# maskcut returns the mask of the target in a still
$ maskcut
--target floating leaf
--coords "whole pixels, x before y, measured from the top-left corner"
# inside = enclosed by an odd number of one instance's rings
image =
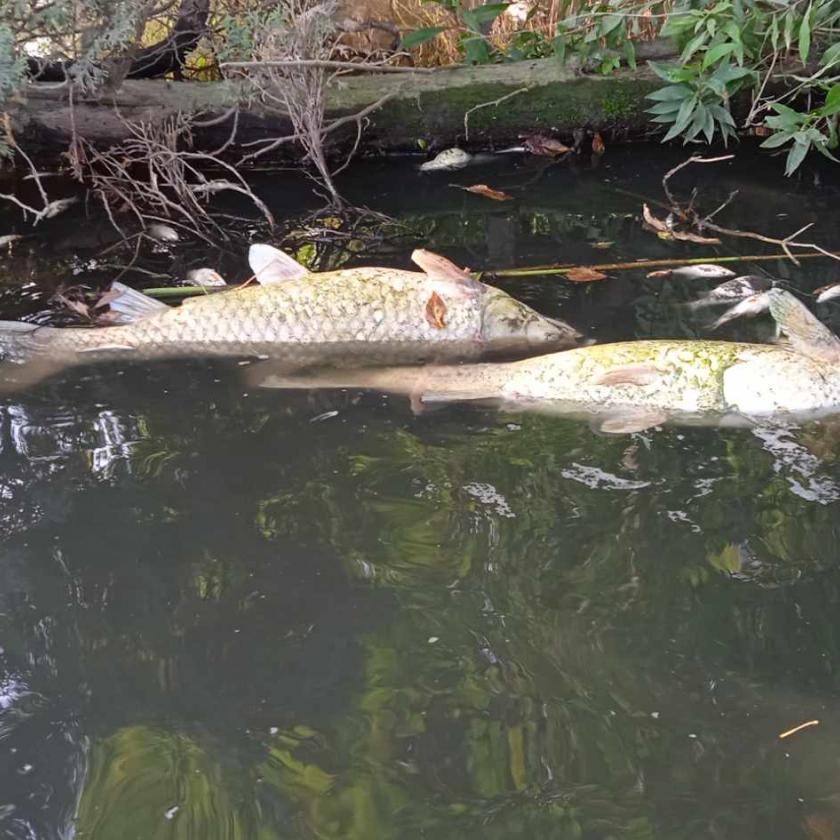
[[[592,247],[601,250],[606,250],[614,245],[614,241],[610,241],[604,240],[605,241],[600,241],[592,243]]]
[[[586,267],[575,267],[565,272],[565,278],[571,282],[580,283],[584,283],[597,281],[601,281],[607,279],[607,275],[593,269]]]
[[[443,329],[446,325],[445,319],[446,311],[446,306],[443,300],[436,292],[432,292],[426,304],[425,313],[426,320],[434,327],[438,329]]]
[[[569,147],[554,138],[544,135],[536,134],[525,137],[523,141],[523,145],[527,151],[532,154],[556,157],[567,153],[571,151]]]
[[[592,143],[592,149],[593,153],[600,156],[605,152],[605,145],[600,133],[596,131],[593,136]]]
[[[483,196],[496,201],[503,201],[512,200],[512,196],[506,193],[494,189],[485,184],[477,184],[461,188],[471,193]]]

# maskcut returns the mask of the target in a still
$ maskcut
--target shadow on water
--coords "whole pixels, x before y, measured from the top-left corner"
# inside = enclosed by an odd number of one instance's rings
[[[80,370],[3,403],[0,415],[0,838],[422,838],[826,838],[838,835],[840,779],[834,743],[840,733],[838,525],[840,428],[830,423],[777,432],[670,428],[623,438],[598,437],[574,421],[454,407],[415,418],[403,401],[376,396],[246,392],[236,364],[180,363]],[[345,189],[405,223],[400,240],[378,244],[377,261],[403,265],[412,246],[423,243],[476,268],[563,261],[588,263],[699,254],[639,231],[637,195],[656,197],[669,153],[635,149],[608,155],[597,168],[554,168],[499,207],[446,185],[485,181],[508,191],[535,175],[518,161],[422,180],[401,161],[360,164]],[[550,276],[502,284],[543,311],[567,318],[597,338],[702,335],[704,326],[680,305],[706,287],[625,272],[597,285],[571,286]],[[750,159],[750,166],[703,174],[703,198],[714,207],[735,186],[742,190],[727,222],[781,235],[814,220],[813,238],[830,246],[839,221],[836,185],[762,179],[767,163]],[[3,289],[4,318],[45,309],[43,283],[58,281],[76,259],[68,227],[54,227],[6,262],[37,285]],[[816,260],[801,266],[756,262],[805,291],[840,278],[840,267]],[[295,179],[264,176],[281,212],[302,209]],[[729,337],[763,337],[766,323],[734,327]],[[820,723],[781,741],[778,733],[815,718]]]

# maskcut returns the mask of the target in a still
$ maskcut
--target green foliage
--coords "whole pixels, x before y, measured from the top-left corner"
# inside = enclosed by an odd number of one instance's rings
[[[740,2],[720,1],[711,6],[688,3],[667,18],[660,34],[675,39],[681,48],[680,67],[666,69],[651,63],[651,68],[671,85],[649,95],[655,103],[650,109],[655,121],[669,125],[664,141],[680,136],[688,143],[702,134],[709,143],[717,131],[725,142],[735,136],[735,124],[729,109],[730,97],[748,84],[757,84],[762,74],[769,74],[782,56],[795,50],[804,65],[812,55],[815,39],[824,39],[840,20],[840,8],[831,0],[817,0],[808,5],[798,4],[769,8],[751,0]],[[763,144],[764,148],[776,148],[790,144],[785,173],[791,175],[804,160],[809,150],[814,149],[833,159],[831,152],[837,145],[837,114],[840,109],[827,96],[825,105],[802,113],[775,100],[753,102],[748,127],[762,114],[773,111],[776,115],[765,117],[764,126],[773,132]],[[795,93],[834,96],[825,80],[827,71],[840,65],[840,47],[836,43],[823,52],[820,70],[810,76],[798,77]]]
[[[707,142],[711,142],[717,129],[725,142],[731,138],[736,138],[735,122],[728,108],[729,98],[740,89],[746,81],[755,77],[754,71],[727,63],[721,63],[710,73],[707,66],[695,63],[676,67],[661,66],[651,62],[650,66],[658,76],[671,84],[652,93],[647,97],[656,103],[647,111],[654,115],[653,122],[671,125],[662,142],[683,135],[685,143],[694,140],[702,133]]]
[[[443,32],[453,29],[459,33],[458,48],[465,62],[469,64],[486,64],[502,60],[506,57],[492,46],[485,34],[487,28],[511,5],[507,2],[486,4],[470,9],[460,0],[426,0],[434,3],[444,9],[454,17],[453,27],[440,26],[430,27],[415,30],[404,36],[402,44],[405,49],[416,47],[433,39]]]

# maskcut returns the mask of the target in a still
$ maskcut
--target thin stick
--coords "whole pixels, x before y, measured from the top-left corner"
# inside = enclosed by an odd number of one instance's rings
[[[471,273],[478,280],[490,277],[524,277],[546,275],[562,275],[579,266],[569,264],[515,269],[489,270]],[[684,260],[663,259],[621,263],[601,264],[586,266],[594,270],[611,271],[656,268],[672,266],[680,266],[706,263],[709,257]],[[143,293],[152,297],[163,298],[189,297],[204,294],[207,290],[202,287],[165,287],[144,289]],[[715,263],[757,262],[786,259],[785,253],[771,255],[754,255],[715,257]],[[826,257],[826,254],[817,253],[796,255],[800,259]],[[840,256],[839,252],[828,256]],[[223,287],[217,291],[226,291]]]
[[[717,263],[760,262],[787,259],[787,254],[783,254],[712,257],[704,257],[688,259],[663,259],[607,264],[594,264],[585,266],[600,271],[614,271],[703,264],[712,259]],[[497,277],[522,277],[564,274],[570,270],[579,266],[568,264],[540,266],[517,269],[478,272],[479,277],[490,275]],[[816,258],[823,257],[840,258],[840,252],[814,253],[797,254],[798,259]]]
[[[532,89],[535,85],[529,85],[513,91],[493,101],[482,103],[472,107],[465,112],[464,119],[465,142],[469,140],[469,115],[477,110],[489,107],[494,107],[515,96],[521,93],[526,92]]]
[[[818,725],[819,725],[819,720],[815,719],[803,723],[786,731],[779,734],[779,739],[784,739],[804,729]]]

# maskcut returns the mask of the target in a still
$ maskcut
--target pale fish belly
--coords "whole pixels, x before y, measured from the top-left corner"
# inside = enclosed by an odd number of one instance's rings
[[[723,377],[724,396],[729,409],[751,417],[759,417],[780,414],[816,414],[840,408],[840,369],[830,364],[818,362],[796,354],[778,350],[773,353],[747,358],[728,368]]]

